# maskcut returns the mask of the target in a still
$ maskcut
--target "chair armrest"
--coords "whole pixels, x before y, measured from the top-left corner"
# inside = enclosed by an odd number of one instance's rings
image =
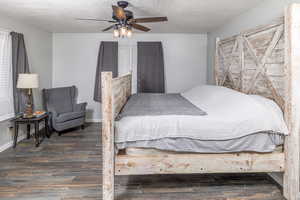
[[[52,110],[54,111],[50,111],[48,112],[49,116],[49,120],[50,119],[49,121],[51,122],[51,124],[55,123],[55,120],[58,115],[56,111]]]
[[[54,110],[50,110],[52,111],[48,111],[50,117],[56,118],[58,115],[58,113]]]
[[[74,110],[77,111],[85,111],[86,109],[87,104],[85,101],[84,103],[80,103],[75,105]]]
[[[52,131],[55,124],[55,120],[58,115],[56,111],[54,110],[50,111],[48,111],[49,117],[49,122],[48,123],[50,124],[48,124],[51,131]]]

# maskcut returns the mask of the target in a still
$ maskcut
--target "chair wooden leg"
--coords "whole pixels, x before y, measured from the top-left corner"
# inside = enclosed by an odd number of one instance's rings
[[[38,147],[40,142],[39,139],[39,122],[35,122],[35,129],[34,136],[35,142],[35,146]]]
[[[17,144],[18,135],[18,131],[19,125],[17,124],[15,124],[15,130],[14,137],[14,141],[13,148],[15,148]]]
[[[27,124],[27,139],[30,139],[30,131],[31,125],[29,124]]]
[[[48,125],[48,117],[46,117],[45,120],[45,134],[47,138],[50,138],[51,134],[50,136],[50,130],[48,129],[50,129]]]

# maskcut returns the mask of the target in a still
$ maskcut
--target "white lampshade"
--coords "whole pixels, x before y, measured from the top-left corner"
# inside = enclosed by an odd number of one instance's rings
[[[20,74],[18,75],[17,88],[22,88],[26,89],[33,88],[38,88],[39,86],[39,82],[38,78],[39,80],[38,74]]]

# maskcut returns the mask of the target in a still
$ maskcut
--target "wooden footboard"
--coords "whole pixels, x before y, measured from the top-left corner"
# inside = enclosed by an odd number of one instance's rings
[[[235,153],[213,154],[205,154],[185,153],[158,155],[144,155],[140,156],[124,155],[120,155],[116,156],[115,165],[115,175],[134,175],[157,174],[172,174],[215,173],[243,173],[266,172],[284,172],[284,152],[275,152],[273,153]]]
[[[102,72],[102,117],[102,143],[103,165],[103,199],[108,200],[114,200],[114,178],[115,170],[114,172],[115,165],[114,161],[115,157],[114,146],[114,120],[125,104],[128,98],[131,94],[131,74],[130,74],[116,78],[112,78],[112,72]]]

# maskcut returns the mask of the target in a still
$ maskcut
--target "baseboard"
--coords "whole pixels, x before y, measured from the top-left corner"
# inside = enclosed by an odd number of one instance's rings
[[[5,144],[0,147],[0,152],[2,152],[9,148],[13,145],[13,141],[11,141]]]
[[[17,143],[18,143],[23,140],[27,138],[27,134],[26,134],[25,130],[21,129],[19,129],[18,139]],[[11,147],[12,147],[14,142],[13,143],[13,138],[12,140],[1,146],[0,147],[0,152],[2,152]],[[32,128],[31,128],[30,134],[32,137],[34,133],[34,129]],[[44,128],[44,124],[41,124],[39,128],[40,128],[40,130]]]
[[[98,123],[102,122],[102,119],[86,119],[86,122],[91,123]]]
[[[9,142],[5,144],[0,147],[0,152],[2,152],[13,146],[13,141],[14,140],[10,141]],[[18,142],[22,141],[23,140],[27,137],[25,134],[23,134],[18,137]]]
[[[9,148],[13,146],[13,140],[10,141],[5,144],[1,146],[0,147],[0,152],[2,152]],[[91,123],[98,123],[102,122],[102,119],[86,119],[86,122]],[[22,135],[22,133],[20,134],[19,132],[18,141],[19,142],[25,139],[27,136],[24,132]],[[41,128],[39,129],[41,129],[45,126],[43,125],[39,127]],[[33,129],[31,132],[31,136],[33,133]]]

